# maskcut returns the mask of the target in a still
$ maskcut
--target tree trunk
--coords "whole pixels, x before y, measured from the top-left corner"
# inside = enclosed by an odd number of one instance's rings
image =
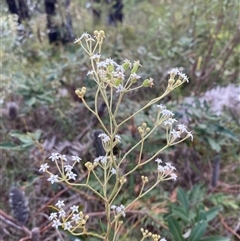
[[[29,10],[25,0],[6,0],[7,6],[8,4],[9,12],[13,14],[17,14],[19,18],[18,17],[18,21],[20,24],[22,20],[28,20],[30,19],[29,14]]]

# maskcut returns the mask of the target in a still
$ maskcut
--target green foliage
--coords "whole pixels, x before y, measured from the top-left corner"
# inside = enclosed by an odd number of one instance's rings
[[[36,142],[37,144],[39,140],[41,135],[41,130],[37,130],[33,133],[27,132],[27,134],[17,130],[13,130],[9,133],[11,137],[15,138],[21,142],[18,144],[8,143],[6,142],[0,143],[0,149],[10,150],[15,151],[22,151],[32,147],[36,145]]]
[[[170,211],[166,218],[168,222],[169,229],[174,241],[184,240],[188,241],[217,240],[222,240],[226,241],[231,239],[228,238],[214,235],[206,237],[206,233],[208,229],[211,225],[211,221],[215,219],[219,212],[223,210],[222,201],[217,201],[216,197],[219,196],[215,194],[207,195],[206,191],[207,190],[200,185],[195,185],[193,189],[186,192],[181,188],[178,188],[177,195],[177,202],[173,203],[169,205]],[[236,207],[236,199],[234,202],[232,199],[233,207],[237,208]],[[222,196],[223,199],[229,199],[229,196],[223,195]],[[209,201],[215,206],[212,207],[209,206]],[[212,200],[216,200],[213,203]]]

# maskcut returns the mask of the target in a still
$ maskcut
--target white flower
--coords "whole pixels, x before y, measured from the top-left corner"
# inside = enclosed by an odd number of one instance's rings
[[[102,70],[104,69],[99,69],[98,72],[99,76],[103,78],[106,77],[106,71]]]
[[[124,87],[120,84],[117,86],[117,89],[116,93],[120,93],[124,91]]]
[[[78,212],[79,206],[74,205],[70,207],[70,210],[72,210],[72,212]]]
[[[72,172],[70,171],[74,168],[72,166],[68,164],[69,165],[66,165],[64,166],[65,170],[65,172]]]
[[[165,171],[165,167],[161,165],[158,165],[158,171],[164,173]]]
[[[103,143],[105,143],[111,140],[110,139],[105,133],[104,133],[102,133],[97,136],[102,139]]]
[[[83,33],[80,38],[80,40],[84,38],[86,39],[91,38],[91,35],[86,32],[87,33]]]
[[[114,77],[119,78],[123,80],[124,80],[125,76],[123,72],[119,71],[114,71],[116,72],[113,72]]]
[[[82,159],[80,157],[76,156],[72,156],[72,160],[78,162],[79,163]]]
[[[174,68],[167,73],[174,76],[172,76],[173,78],[177,75],[187,82],[189,82],[188,77],[183,73],[178,70],[180,69]]]
[[[105,62],[108,64],[118,66],[118,65],[115,61],[110,58],[106,58]]]
[[[162,163],[162,160],[158,158],[154,161],[157,162],[158,164]]]
[[[70,230],[72,227],[71,222],[65,222],[64,225],[64,230]]]
[[[140,76],[135,73],[134,73],[130,75],[130,78],[134,79],[138,79],[142,77]]]
[[[55,161],[59,159],[60,158],[60,154],[58,153],[52,153],[50,157],[48,158],[52,160],[50,161]]]
[[[164,238],[161,238],[160,241],[168,241]]]
[[[56,219],[57,217],[57,213],[55,212],[53,213],[51,213],[49,217],[50,220]]]
[[[98,63],[97,62],[97,67],[99,68],[103,67],[101,68],[106,68],[108,64],[106,61],[102,61]]]
[[[65,161],[67,162],[67,160],[66,155],[60,155],[60,158]]]
[[[177,75],[181,72],[177,69],[179,68],[175,68],[171,69],[168,73],[168,74],[172,75],[170,74]]]
[[[46,163],[42,165],[41,164],[39,171],[45,172],[49,167],[47,163]]]
[[[94,73],[93,69],[92,71],[88,71],[87,76],[89,75],[93,75]]]
[[[99,163],[99,161],[103,164],[105,164],[107,161],[107,157],[105,156],[100,156],[94,159],[94,161],[95,163]]]
[[[58,175],[54,175],[52,174],[51,173],[50,178],[46,179],[51,182],[52,185],[53,183],[58,182]]]
[[[112,167],[111,172],[112,174],[116,174],[116,170],[113,168]]]
[[[115,139],[120,143],[121,143],[121,137],[119,135],[115,135]]]
[[[77,223],[78,223],[79,220],[81,220],[81,218],[79,214],[73,214],[72,218],[71,219]]]
[[[171,117],[175,115],[174,114],[172,111],[166,109],[162,109],[160,112],[163,116],[167,117]]]
[[[177,131],[173,129],[171,132],[172,135],[174,139],[179,138],[180,138],[180,133],[181,135],[180,131]]]
[[[101,160],[100,160],[102,164],[105,164],[107,161],[107,157],[105,155],[104,158],[103,156]]]
[[[65,217],[66,215],[66,213],[62,208],[59,212],[59,217]]]
[[[58,202],[54,205],[60,209],[65,206],[64,201],[65,200],[58,200]]]
[[[170,175],[173,180],[176,181],[177,179],[177,175],[175,173],[171,173]]]
[[[116,207],[116,209],[115,209],[118,214],[121,213],[124,218],[126,215],[124,211],[125,209],[125,208],[121,203],[121,205]]]
[[[177,120],[172,118],[168,118],[167,120],[162,123],[165,125],[166,126],[167,125],[171,125],[169,126],[173,125],[174,122],[177,122]]]
[[[176,168],[175,167],[170,164],[172,163],[167,162],[164,164],[172,170],[176,170]]]
[[[101,55],[99,54],[95,54],[91,56],[90,59],[92,60],[96,59],[100,59]]]
[[[179,124],[177,125],[178,129],[178,131],[179,129],[182,133],[187,132],[187,127],[183,124]]]
[[[167,107],[161,104],[156,106],[158,107],[156,108],[159,108],[161,110],[165,110],[166,108]]]
[[[59,225],[60,226],[63,224],[59,221],[61,220],[55,219],[57,220],[53,220],[52,228],[53,227],[57,229]]]
[[[124,69],[122,66],[118,65],[116,69],[116,71],[118,71],[124,73],[125,70]]]
[[[65,175],[70,179],[76,180],[76,176],[78,175],[72,172],[70,172]]]
[[[96,158],[95,157],[94,162],[99,163],[99,161],[103,160],[101,159],[105,157],[104,156],[100,156]]]
[[[80,38],[76,38],[78,39],[75,39],[74,44],[79,42],[80,41],[82,40]]]
[[[186,75],[183,73],[179,72],[179,74],[178,74],[181,78],[187,82],[189,82],[189,80],[187,76],[188,75]]]
[[[124,218],[126,215],[124,211],[125,209],[124,205],[121,204],[120,206],[113,205],[112,204],[111,209],[116,210],[117,214],[120,214],[121,213]]]

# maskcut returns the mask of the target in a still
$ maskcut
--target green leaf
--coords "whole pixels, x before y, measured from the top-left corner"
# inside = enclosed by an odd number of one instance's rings
[[[201,222],[197,223],[195,227],[193,228],[189,238],[189,241],[200,241],[200,237],[201,239],[204,234],[206,230],[207,226],[207,222],[205,221],[199,221]]]
[[[7,143],[8,142],[4,143],[0,143],[0,149],[8,150],[17,151],[21,151],[25,150],[30,147],[32,146],[32,144],[28,144],[16,145],[12,143]]]
[[[187,223],[189,223],[190,219],[189,221],[189,216],[183,208],[184,207],[175,207],[172,209],[172,213],[175,217],[176,216],[180,218]]]
[[[207,221],[208,222],[215,218],[218,214],[221,209],[222,211],[222,208],[220,207],[214,207],[205,212]]]
[[[182,235],[181,228],[178,222],[174,217],[170,216],[168,218],[168,224],[170,231],[170,232],[173,236],[174,237],[174,241],[184,241],[184,239]]]
[[[11,143],[5,142],[6,143],[2,142],[4,143],[0,143],[0,149],[11,150],[12,150],[16,149],[17,145]]]
[[[210,237],[206,237],[200,240],[201,241],[230,241],[230,238],[219,236],[208,236]]]
[[[196,221],[199,222],[203,220],[206,220],[206,212],[204,210],[200,210],[198,213]]]
[[[221,148],[221,146],[211,138],[209,137],[207,137],[207,141],[211,148],[213,150],[217,152],[220,152]]]
[[[180,202],[183,207],[186,214],[188,214],[189,208],[188,200],[187,200],[186,196],[187,196],[186,192],[181,188],[179,188],[177,194],[178,201]]]
[[[23,143],[27,145],[31,145],[35,144],[35,141],[39,140],[39,139],[41,135],[41,131],[39,130],[38,129],[35,133],[31,133],[29,132],[25,133],[18,131],[15,130],[10,133],[10,136],[14,137],[18,139]]]

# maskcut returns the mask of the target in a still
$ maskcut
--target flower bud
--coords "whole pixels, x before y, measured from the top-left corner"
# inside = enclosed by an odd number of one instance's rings
[[[117,78],[115,81],[116,86],[118,86],[122,83],[122,79],[121,78]]]
[[[105,38],[105,32],[102,30],[100,30],[99,33],[101,37]]]
[[[175,81],[173,78],[170,78],[168,81],[169,86],[170,85],[173,85]]]
[[[131,75],[132,74],[137,72],[139,66],[141,66],[140,63],[140,61],[135,61],[133,65],[133,67],[131,71]]]
[[[178,79],[175,84],[176,85],[178,86],[182,84],[182,81],[179,79]]]
[[[145,79],[142,84],[143,87],[150,87],[151,88],[154,84],[153,83],[153,79],[151,78],[149,79]]]
[[[122,64],[123,69],[126,71],[127,69],[131,68],[131,64],[129,60],[125,59],[124,62],[124,64]]]
[[[86,93],[86,87],[82,87],[82,89],[80,90],[77,89],[75,92],[75,93],[79,98],[83,98]]]
[[[98,37],[99,32],[96,30],[94,32],[94,36],[97,37]]]
[[[109,64],[107,68],[107,69],[109,72],[113,72],[114,70],[114,66],[110,64]]]
[[[81,91],[77,89],[75,92],[76,95],[80,98],[82,97],[80,97],[81,95]]]

